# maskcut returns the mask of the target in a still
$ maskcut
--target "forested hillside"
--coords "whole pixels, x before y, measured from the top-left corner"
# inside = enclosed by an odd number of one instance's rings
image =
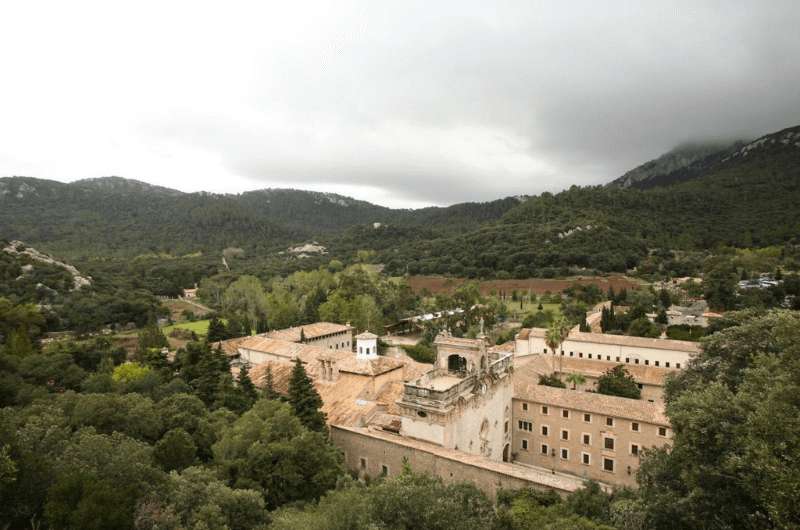
[[[761,247],[794,241],[800,231],[800,130],[794,127],[760,139],[736,150],[714,164],[702,176],[671,185],[644,189],[605,187],[573,187],[555,195],[547,193],[531,198],[507,212],[499,222],[486,224],[478,230],[456,237],[408,243],[385,254],[385,259],[396,272],[409,265],[411,272],[480,275],[510,275],[518,277],[553,274],[556,268],[583,267],[605,271],[621,271],[637,265],[650,249],[693,250],[710,249],[717,245],[741,247]]]
[[[22,177],[0,179],[0,238],[21,240],[63,257],[82,260],[152,256],[177,257],[202,254],[218,258],[225,247],[243,248],[249,258],[270,258],[273,268],[287,271],[308,265],[279,254],[290,245],[316,239],[330,250],[327,256],[348,262],[360,250],[374,251],[373,259],[387,264],[389,272],[434,273],[488,277],[553,275],[570,267],[619,272],[637,265],[652,248],[683,250],[709,249],[715,246],[758,247],[790,243],[800,229],[800,126],[684,164],[668,174],[655,173],[623,189],[616,186],[573,187],[557,194],[545,193],[534,197],[516,196],[484,203],[465,203],[443,208],[395,210],[333,194],[290,190],[264,190],[235,195],[185,193],[118,178],[85,180],[69,184]]]

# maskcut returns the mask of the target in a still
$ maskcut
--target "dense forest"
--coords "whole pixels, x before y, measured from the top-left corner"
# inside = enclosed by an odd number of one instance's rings
[[[327,439],[318,397],[301,364],[295,364],[286,395],[279,395],[269,384],[257,391],[245,368],[233,379],[227,357],[206,341],[190,341],[170,359],[160,349],[167,339],[151,324],[140,330],[138,351],[131,357],[103,336],[42,343],[36,330],[44,318],[34,304],[14,304],[0,298],[0,521],[4,528],[144,529],[359,528],[415,529],[484,528],[510,530],[541,528],[599,529],[796,528],[800,521],[797,505],[800,397],[800,321],[797,312],[752,310],[726,315],[703,342],[703,353],[667,384],[667,411],[675,433],[672,449],[645,450],[637,477],[639,488],[605,493],[593,482],[566,497],[530,489],[500,492],[497,499],[490,499],[469,483],[449,484],[407,468],[398,476],[360,481],[346,474],[340,453]],[[349,305],[344,289],[381,289],[381,283],[357,284],[371,280],[356,273],[353,277],[332,278],[330,300],[297,308],[301,311],[353,311],[369,320],[361,302]],[[300,273],[281,288],[313,279]],[[233,295],[243,288],[232,283]],[[470,296],[468,287],[457,296]]]

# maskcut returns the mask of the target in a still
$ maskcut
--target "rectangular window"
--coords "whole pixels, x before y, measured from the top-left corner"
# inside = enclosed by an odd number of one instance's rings
[[[635,360],[634,358],[634,363],[637,364],[639,364],[639,360],[637,357]]]
[[[524,411],[528,411],[528,404],[526,403],[522,403],[522,410]]]
[[[591,445],[591,435],[587,433],[583,433],[582,436],[582,443],[585,445]]]
[[[604,458],[603,461],[603,470],[609,472],[614,472],[614,460],[609,458]]]
[[[618,355],[616,358],[616,362],[620,362],[620,358]]]
[[[522,430],[523,428],[523,422],[524,421],[520,420],[518,422],[518,429]]]
[[[583,421],[587,423],[591,423],[592,418],[590,413],[584,413],[583,417]]]
[[[608,437],[604,437],[604,449],[613,451],[615,448],[615,439],[613,438]]]
[[[583,353],[581,352],[579,352],[578,355],[579,358],[583,358]]]
[[[591,463],[591,458],[589,453],[582,452],[582,463],[585,465],[590,465]]]
[[[565,441],[568,441],[569,439],[569,431],[567,430],[561,430],[561,439]]]
[[[681,367],[680,363],[676,363],[676,368],[678,369],[682,368]]]
[[[521,449],[527,451],[528,449],[528,441],[527,439],[523,439],[522,441],[521,439]]]
[[[541,432],[542,436],[548,436],[549,434],[549,427],[546,425],[542,425],[541,428]]]
[[[547,348],[543,348],[543,353],[546,354],[547,352]]]
[[[670,362],[665,362],[665,367],[668,368],[670,367]]]
[[[639,448],[638,444],[631,444],[630,447],[630,451],[631,455],[638,456],[639,454]]]
[[[660,361],[656,360],[657,361],[654,361],[655,366],[658,367],[660,366]]]
[[[631,430],[635,432],[639,432],[640,428],[639,423],[637,422],[632,422],[631,425]]]
[[[389,472],[388,466],[387,466],[384,464],[382,464],[381,469],[381,476],[385,477],[388,476]]]
[[[611,361],[611,356],[609,355],[607,355],[606,358],[607,361]]]
[[[566,448],[561,448],[561,459],[564,460],[568,460],[569,458],[569,450]]]
[[[562,410],[562,417],[566,419],[569,419],[570,415],[570,411],[566,409]]]
[[[658,427],[658,435],[664,437],[668,436],[667,435],[667,428],[665,427]]]
[[[549,451],[548,445],[546,444],[542,444],[541,447],[541,454],[546,455],[548,455]]]
[[[649,365],[649,360],[647,359],[645,359],[644,362],[645,365]]]
[[[573,357],[574,356],[572,351],[571,353],[570,351],[570,357]]]
[[[541,409],[541,414],[543,415],[547,415],[549,414],[549,410],[547,406],[542,406]]]
[[[627,358],[625,358],[625,363],[630,363],[630,358],[625,357]]]
[[[504,432],[507,433],[508,433],[509,429],[509,422],[507,421],[505,421],[504,426]]]
[[[367,462],[365,458],[360,458],[360,468],[363,470],[365,470],[367,466]]]
[[[606,420],[606,425],[610,427],[613,427],[614,425],[614,418],[610,417],[607,417]]]
[[[593,357],[593,356],[590,352],[588,355],[589,360],[590,359],[594,358]]]

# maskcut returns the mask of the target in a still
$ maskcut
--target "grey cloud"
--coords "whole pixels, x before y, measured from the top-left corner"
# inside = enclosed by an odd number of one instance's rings
[[[159,33],[147,41],[143,59],[138,46],[123,49],[130,64],[107,63],[137,82],[129,92],[136,140],[148,153],[140,158],[124,133],[117,142],[133,162],[127,171],[171,172],[196,153],[202,161],[186,172],[206,169],[202,178],[246,182],[253,187],[288,185],[300,188],[360,187],[369,201],[374,190],[399,202],[451,203],[562,189],[572,184],[601,184],[685,141],[727,137],[753,136],[800,123],[800,2],[780,0],[751,2],[401,2],[361,2],[271,7],[191,12],[191,25],[171,24],[185,16],[181,10],[165,12]],[[108,119],[86,120],[87,126],[101,131],[128,102],[121,97],[96,112]],[[210,181],[188,176],[175,177],[183,189],[208,189]],[[86,156],[67,145],[61,156],[72,156],[71,172],[78,173]],[[117,158],[111,150],[96,165],[101,170]],[[63,55],[77,62],[83,56],[66,47]],[[109,41],[108,58],[116,57],[115,42]],[[114,174],[125,174],[126,166],[113,167]],[[78,147],[98,145],[86,139]],[[20,143],[16,130],[9,138]]]

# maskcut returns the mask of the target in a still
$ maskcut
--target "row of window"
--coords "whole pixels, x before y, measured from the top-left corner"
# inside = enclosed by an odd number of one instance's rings
[[[640,422],[630,421],[630,430],[634,432],[641,432]],[[605,419],[605,425],[608,427],[615,427],[616,422],[615,418],[606,416]],[[584,423],[592,423],[593,419],[593,415],[590,413],[582,413]],[[568,409],[561,409],[561,417],[565,419],[571,419],[571,411]],[[546,416],[550,414],[550,408],[546,405],[542,405],[540,409],[542,415]],[[659,436],[667,436],[667,427],[658,427],[658,432]],[[522,411],[528,411],[529,409],[528,403],[522,402]],[[519,428],[523,430],[531,430],[529,429],[523,429]]]
[[[602,459],[602,467],[604,471],[615,472],[615,462],[614,458],[603,456]],[[541,454],[545,456],[555,456],[555,448],[551,449],[547,444],[541,444],[540,449]],[[591,465],[591,461],[592,457],[590,453],[585,452],[581,452],[581,458],[580,462],[584,465]],[[570,450],[567,448],[560,448],[559,455],[561,460],[566,461],[570,461]],[[639,455],[639,446],[635,444],[631,444],[631,455]],[[527,451],[528,449],[528,440],[522,440],[521,449]]]
[[[588,359],[592,359],[603,360],[603,355],[599,354],[594,354],[588,353]],[[624,357],[624,363],[631,364],[631,357]],[[654,366],[660,367],[662,363],[658,360],[654,360]],[[668,361],[664,361],[664,367],[670,368],[672,364]],[[640,364],[640,358],[633,358],[633,364]],[[615,362],[621,363],[622,361],[620,356],[615,356]],[[644,359],[643,365],[650,365],[650,359]],[[585,355],[581,352],[578,352],[577,357],[582,359]],[[612,361],[612,356],[610,355],[606,355],[606,361]],[[675,363],[675,368],[680,369],[681,367],[681,363]],[[548,355],[548,348],[543,348],[543,353]],[[574,357],[574,351],[569,351],[569,357]],[[565,357],[565,351],[561,349],[560,355]]]
[[[533,423],[522,420],[518,420],[518,428],[532,433],[533,427]],[[666,437],[668,433],[668,429],[660,425],[657,430],[658,435],[662,437]],[[568,429],[562,429],[560,438],[565,441],[569,440],[570,432]],[[541,424],[541,436],[549,436],[549,425]],[[582,434],[584,445],[591,445],[591,435],[586,433]],[[631,430],[634,432],[640,432],[640,424],[637,422],[631,422]],[[606,438],[610,440],[614,438]]]
[[[383,464],[381,464],[381,472],[379,476],[384,477],[388,476],[389,472],[389,469],[387,465]],[[367,467],[367,459],[362,457],[360,459],[360,468],[362,471],[366,471]]]
[[[341,348],[344,349],[347,347],[350,347],[350,342],[348,341],[346,342],[342,342],[341,344]],[[334,349],[338,350],[340,346],[339,345],[338,343],[337,343],[333,345],[329,345],[329,349]]]

